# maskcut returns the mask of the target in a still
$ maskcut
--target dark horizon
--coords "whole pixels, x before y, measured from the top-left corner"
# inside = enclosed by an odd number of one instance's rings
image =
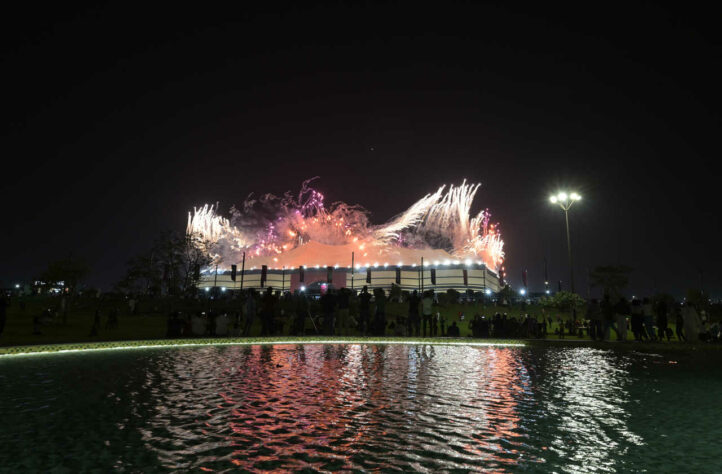
[[[161,230],[183,230],[192,207],[219,201],[224,212],[252,192],[281,194],[313,176],[329,201],[356,202],[370,211],[372,223],[384,222],[442,184],[481,182],[474,209],[488,207],[504,234],[508,281],[519,288],[523,269],[528,269],[530,290],[542,290],[544,258],[548,261],[551,287],[560,279],[569,288],[563,212],[548,202],[549,194],[561,188],[579,191],[584,199],[570,212],[577,292],[586,296],[586,271],[597,265],[625,264],[635,269],[627,293],[645,296],[661,290],[681,298],[688,288],[703,288],[714,298],[721,298],[719,202],[713,162],[720,154],[720,39],[712,13],[685,6],[675,10],[644,4],[620,10],[519,9],[454,2],[440,10],[424,4],[259,4],[234,10],[148,7],[141,11],[114,4],[68,10],[60,5],[38,12],[18,4],[5,15],[0,59],[7,79],[2,136],[6,157],[2,192],[7,211],[0,281],[5,286],[34,278],[53,260],[72,254],[86,258],[93,269],[88,284],[108,289],[122,276],[127,259],[148,249]]]

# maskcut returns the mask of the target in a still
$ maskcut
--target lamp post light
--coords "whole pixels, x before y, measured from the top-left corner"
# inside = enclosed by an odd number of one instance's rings
[[[558,204],[565,214],[566,230],[568,250],[568,256],[570,272],[571,292],[575,292],[572,256],[570,236],[568,212],[574,202],[581,200],[581,196],[575,192],[567,193],[563,191],[549,197],[552,204]]]

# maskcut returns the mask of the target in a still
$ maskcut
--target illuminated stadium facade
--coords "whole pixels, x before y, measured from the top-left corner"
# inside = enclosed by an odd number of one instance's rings
[[[359,290],[366,285],[369,289],[380,288],[390,290],[393,285],[400,286],[402,290],[432,290],[440,293],[452,288],[463,294],[470,290],[474,292],[498,292],[500,288],[498,275],[481,264],[473,263],[469,265],[451,263],[447,265],[424,265],[423,274],[420,265],[380,265],[376,267],[361,267],[352,271],[350,267],[320,267],[286,269],[268,269],[266,273],[266,281],[262,283],[262,269],[255,268],[243,272],[243,289],[253,288],[258,289],[271,287],[275,290],[292,291],[299,290],[314,283],[329,284],[336,288],[344,287]],[[241,290],[241,272],[239,269],[235,281],[231,280],[231,271],[210,271],[203,274],[199,286],[202,289],[218,286],[231,290]]]
[[[503,244],[497,225],[490,223],[490,212],[485,209],[472,218],[469,212],[475,195],[480,186],[463,183],[459,186],[441,187],[434,193],[425,196],[406,211],[384,225],[371,225],[363,208],[342,203],[324,206],[323,195],[309,186],[309,181],[304,182],[297,199],[287,193],[281,198],[268,194],[258,199],[249,197],[240,209],[232,207],[229,219],[218,215],[217,207],[206,205],[189,213],[187,231],[213,261],[201,275],[200,288],[222,287],[229,290],[270,287],[284,291],[294,291],[315,283],[357,289],[362,287],[390,289],[395,284],[403,290],[426,290],[443,291],[454,289],[460,292],[497,292],[500,288],[499,274],[503,267]],[[231,265],[237,266],[237,279],[231,280]]]

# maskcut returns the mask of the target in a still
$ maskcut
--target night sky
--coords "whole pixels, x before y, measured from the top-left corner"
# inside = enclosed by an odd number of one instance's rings
[[[668,291],[678,296],[701,283],[714,297],[722,296],[720,271],[719,172],[713,171],[720,154],[720,40],[717,14],[684,4],[683,10],[667,10],[648,4],[615,8],[604,2],[585,10],[537,8],[482,7],[473,2],[354,4],[330,2],[316,6],[262,2],[210,9],[201,3],[155,7],[147,3],[136,8],[123,3],[67,9],[66,5],[5,7],[0,36],[2,77],[3,222],[0,281],[4,286],[39,275],[49,261],[71,254],[86,258],[93,269],[88,283],[108,289],[122,276],[127,258],[147,249],[163,229],[183,230],[191,207],[219,201],[224,212],[251,193],[296,191],[303,179],[319,175],[316,185],[329,199],[362,204],[379,224],[441,185],[466,180],[483,183],[475,204],[490,208],[505,237],[509,281],[519,286],[523,269],[528,269],[531,290],[542,290],[544,259],[548,259],[550,281],[568,281],[563,212],[548,202],[549,193],[561,187],[578,190],[584,198],[570,213],[578,292],[586,295],[588,269],[600,264],[625,264],[634,268],[629,295]]]

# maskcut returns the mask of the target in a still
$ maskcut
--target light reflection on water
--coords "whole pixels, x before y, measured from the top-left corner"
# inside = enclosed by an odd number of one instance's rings
[[[556,419],[563,432],[546,445],[529,449],[531,428],[522,424],[521,417],[526,415],[529,426],[536,407],[531,377],[521,349],[499,348],[458,348],[439,346],[299,346],[295,348],[262,346],[228,349],[223,364],[211,380],[221,401],[195,420],[193,433],[177,433],[177,421],[194,401],[178,395],[187,391],[173,386],[183,376],[177,371],[160,371],[162,382],[152,391],[164,409],[153,413],[151,425],[165,428],[165,436],[153,429],[143,432],[148,447],[157,451],[164,464],[180,469],[210,464],[219,468],[217,458],[180,458],[178,450],[163,447],[177,437],[205,440],[190,451],[190,457],[226,446],[234,447],[223,459],[242,469],[266,468],[367,469],[395,467],[404,470],[511,468],[521,462],[527,465],[546,463],[545,447],[575,464],[604,468],[614,463],[605,429],[612,429],[629,441],[639,441],[629,436],[622,404],[608,405],[622,399],[619,386],[624,384],[624,367],[611,367],[601,351],[559,352],[552,354],[549,363],[560,368],[544,390],[559,392],[561,404],[555,403],[554,396],[545,404],[547,421]],[[208,358],[180,351],[167,354],[171,366],[201,374],[208,365]],[[613,423],[596,422],[608,413]],[[216,349],[207,349],[203,354],[216,354]]]
[[[165,470],[261,470],[274,469],[439,471],[448,469],[510,471],[606,472],[642,469],[647,461],[645,453],[656,439],[642,420],[663,412],[664,401],[652,396],[643,377],[669,377],[682,366],[649,365],[645,357],[584,348],[531,349],[500,347],[345,345],[191,347],[110,354],[100,357],[84,355],[39,358],[0,364],[0,382],[10,390],[0,400],[0,439],[0,459],[12,470],[41,471],[59,465],[68,469]],[[706,453],[695,458],[707,462]]]
[[[624,456],[631,447],[644,444],[642,438],[631,431],[627,424],[630,415],[627,409],[630,397],[627,388],[629,381],[629,360],[600,350],[588,349],[584,350],[548,352],[548,363],[558,368],[547,380],[544,388],[545,401],[542,412],[549,418],[557,421],[559,433],[551,439],[549,449],[560,459],[566,459],[570,463],[562,468],[568,472],[600,470],[598,471],[612,471],[619,458]]]

